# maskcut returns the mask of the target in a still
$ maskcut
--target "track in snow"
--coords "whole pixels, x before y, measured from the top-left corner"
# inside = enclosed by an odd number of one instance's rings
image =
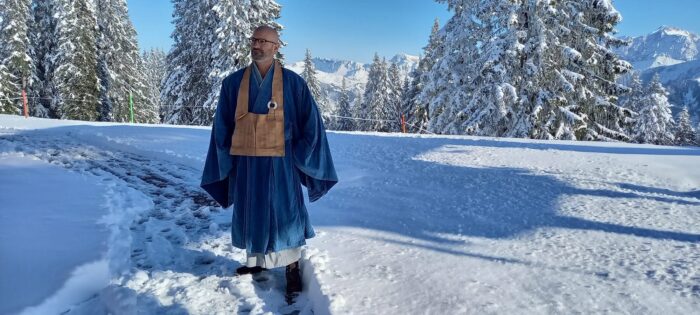
[[[51,136],[44,134],[39,138],[22,135],[10,135],[0,139],[18,152],[76,172],[93,175],[114,186],[124,186],[141,193],[153,202],[151,208],[135,216],[129,227],[131,237],[129,266],[127,276],[121,280],[120,288],[109,288],[109,298],[96,296],[84,303],[90,307],[77,306],[76,314],[101,308],[98,304],[111,299],[131,300],[110,302],[105,311],[123,311],[129,308],[159,312],[190,313],[230,312],[243,313],[265,311],[287,314],[312,313],[311,304],[304,292],[291,307],[285,304],[283,294],[285,283],[283,271],[269,271],[256,279],[249,276],[235,277],[234,272],[246,255],[243,251],[231,248],[229,234],[231,210],[222,209],[198,186],[200,171],[189,167],[149,158],[126,152],[107,150],[80,142],[65,136]],[[112,196],[110,202],[120,196]]]

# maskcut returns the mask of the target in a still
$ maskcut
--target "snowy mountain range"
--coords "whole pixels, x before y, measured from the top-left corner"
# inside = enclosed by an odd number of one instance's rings
[[[648,35],[630,38],[631,37],[623,37],[631,42],[629,46],[618,49],[618,53],[626,60],[633,64],[635,69],[644,70],[657,67],[673,65],[690,61],[700,58],[700,36],[691,32],[676,28],[667,26],[662,26],[654,32]]]
[[[697,123],[700,119],[700,35],[681,29],[667,26],[663,26],[654,32],[644,36],[629,38],[630,45],[617,50],[621,57],[631,63],[636,71],[639,71],[643,81],[648,82],[654,74],[659,74],[662,82],[668,91],[670,102],[674,105],[673,109],[674,115],[684,106],[688,106],[693,121]]]
[[[616,50],[619,55],[633,65],[635,71],[639,71],[642,78],[646,83],[656,72],[660,75],[662,82],[669,92],[669,100],[674,105],[673,109],[674,115],[684,106],[688,106],[691,114],[691,118],[695,123],[700,122],[700,35],[681,29],[667,26],[663,26],[648,35],[636,37],[622,37],[630,41],[630,45]],[[359,95],[363,94],[367,82],[370,64],[347,60],[323,58],[313,58],[322,91],[327,97],[332,107],[336,107],[339,97],[344,77],[350,93],[350,102],[355,102]],[[388,60],[399,65],[402,81],[417,65],[420,57],[401,53]],[[300,74],[304,69],[303,61],[298,61],[287,65],[292,70]]]
[[[345,60],[321,58],[312,58],[316,69],[322,92],[329,100],[331,107],[335,107],[338,102],[339,97],[342,87],[342,81],[344,77],[350,93],[350,100],[352,104],[359,95],[363,94],[365,89],[371,64],[366,64],[353,61]],[[418,65],[419,57],[402,53],[399,53],[387,61],[399,65],[401,79],[404,80],[408,75]],[[303,60],[287,65],[288,68],[300,74],[304,71],[304,64]]]

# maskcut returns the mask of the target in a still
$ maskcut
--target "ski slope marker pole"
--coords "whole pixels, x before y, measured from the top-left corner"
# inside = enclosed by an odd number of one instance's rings
[[[22,95],[23,103],[24,117],[27,118],[28,118],[28,104],[26,90],[26,78],[23,78]]]
[[[401,121],[402,129],[403,133],[406,133],[406,126],[405,115],[403,114],[401,114]]]
[[[131,89],[129,92],[129,96],[130,112],[130,121],[133,125],[134,121],[133,102],[133,97]]]

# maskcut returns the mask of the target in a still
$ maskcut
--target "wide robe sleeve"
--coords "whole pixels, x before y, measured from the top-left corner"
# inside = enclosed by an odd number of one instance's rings
[[[234,202],[229,197],[229,179],[230,173],[234,167],[236,160],[236,156],[230,155],[231,137],[233,131],[235,127],[235,118],[234,120],[235,106],[234,99],[232,94],[229,80],[224,80],[221,90],[212,128],[209,148],[204,167],[201,183],[201,187],[206,191],[224,208],[228,207]]]
[[[293,158],[302,184],[307,187],[310,202],[314,202],[324,195],[339,181],[335,170],[323,122],[316,103],[313,98],[307,85],[302,80],[301,89],[301,94],[299,98],[298,115],[300,134],[299,138],[295,140],[293,147]]]

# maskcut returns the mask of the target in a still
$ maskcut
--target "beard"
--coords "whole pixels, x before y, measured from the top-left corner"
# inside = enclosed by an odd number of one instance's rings
[[[251,55],[252,59],[257,61],[260,60],[265,59],[266,56],[265,55],[264,51],[260,50],[255,50],[254,48],[251,52]]]

